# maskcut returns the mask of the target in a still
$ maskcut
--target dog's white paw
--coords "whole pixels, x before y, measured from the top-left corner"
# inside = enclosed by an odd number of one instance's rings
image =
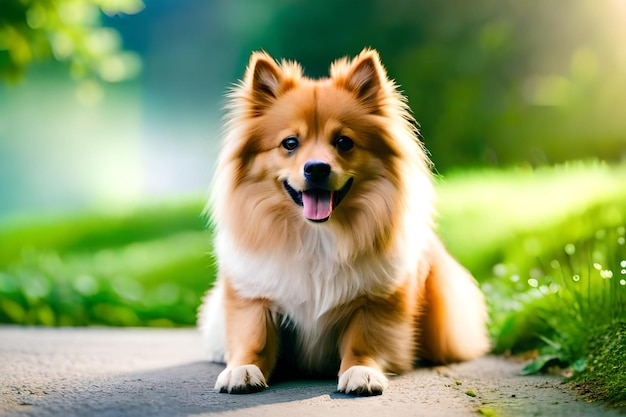
[[[370,396],[382,394],[383,390],[387,388],[388,384],[388,380],[383,373],[373,368],[365,366],[352,366],[340,376],[338,384],[338,391],[353,395],[362,396]]]
[[[219,374],[215,385],[215,389],[222,393],[239,394],[247,394],[261,391],[268,387],[261,370],[255,365],[250,364],[233,368],[228,367]]]

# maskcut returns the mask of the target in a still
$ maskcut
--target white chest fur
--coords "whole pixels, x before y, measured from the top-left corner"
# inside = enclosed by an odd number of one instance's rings
[[[216,242],[216,248],[220,270],[241,296],[248,298],[264,298],[272,301],[278,312],[289,317],[291,321],[299,327],[309,328],[314,327],[318,319],[329,310],[365,294],[382,295],[396,283],[405,263],[397,254],[387,256],[355,258],[349,262],[338,258],[335,238],[328,228],[315,228],[306,236],[307,244],[299,251],[285,251],[273,253],[255,254],[246,253],[234,245],[227,233],[221,233]]]

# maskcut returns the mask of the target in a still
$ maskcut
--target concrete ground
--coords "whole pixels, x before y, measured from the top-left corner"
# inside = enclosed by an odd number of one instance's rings
[[[392,379],[389,387],[380,397],[354,398],[336,392],[336,381],[299,381],[276,384],[261,393],[246,395],[220,394],[211,389],[222,366],[204,361],[200,337],[195,330],[83,328],[76,329],[27,328],[6,326],[0,328],[0,416],[168,416],[250,415],[259,416],[359,416],[494,416],[616,416],[624,414],[579,400],[554,376],[519,376],[522,365],[500,357],[489,356],[472,362],[418,370]]]

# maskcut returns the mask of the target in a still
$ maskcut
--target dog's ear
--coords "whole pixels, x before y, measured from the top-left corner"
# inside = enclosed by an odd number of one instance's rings
[[[275,61],[266,52],[254,52],[251,56],[249,64],[246,72],[245,83],[252,95],[253,102],[262,107],[266,106],[278,97],[282,85],[283,77],[281,69]]]
[[[379,55],[375,50],[365,49],[349,64],[349,67],[342,80],[342,84],[350,91],[354,93],[364,104],[376,106],[380,93],[382,92],[387,81],[387,75],[380,61]]]

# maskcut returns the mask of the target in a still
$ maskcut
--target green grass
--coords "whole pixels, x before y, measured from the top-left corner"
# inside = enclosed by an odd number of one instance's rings
[[[626,348],[626,323],[621,322],[617,325],[597,327],[589,335],[585,348],[586,354],[585,359],[587,367],[572,378],[573,383],[588,400],[603,400],[616,407],[626,407]]]
[[[626,218],[626,172],[625,166],[611,167],[597,163],[577,164],[534,170],[489,171],[450,175],[440,189],[441,233],[451,249],[478,277],[489,302],[491,321],[490,328],[496,353],[516,353],[537,349],[539,357],[527,367],[527,372],[537,372],[552,364],[569,367],[576,382],[587,391],[589,399],[601,399],[615,405],[626,405],[626,388],[624,367],[626,346]]]
[[[626,180],[626,166],[610,166],[600,163],[578,163],[554,167],[456,172],[438,179],[439,231],[451,252],[476,275],[488,300],[491,319],[489,327],[496,353],[536,350],[541,354],[529,370],[540,370],[547,364],[558,363],[572,368],[581,387],[594,390],[590,396],[621,404],[625,402],[623,356],[626,347]],[[214,278],[210,231],[206,230],[201,214],[204,201],[193,198],[173,204],[152,205],[121,213],[86,213],[62,217],[5,219],[0,225],[0,322],[36,325],[193,326],[200,299]]]
[[[609,204],[619,195],[626,195],[626,166],[611,167],[599,162],[579,162],[552,167],[534,168],[524,167],[502,170],[486,169],[482,170],[453,172],[440,178],[438,190],[439,230],[450,251],[482,281],[492,274],[492,267],[507,256],[502,252],[525,236],[532,238],[544,231],[548,231],[567,217],[574,218],[583,214],[594,206]],[[538,254],[529,240],[526,248],[519,252],[524,259],[529,259]],[[573,231],[577,233],[579,227],[596,228],[596,223],[586,221]],[[559,234],[569,232],[569,228],[556,227]]]
[[[200,302],[200,295],[209,287],[214,275],[211,252],[211,235],[205,228],[201,213],[203,204],[199,199],[161,207],[148,207],[125,213],[108,214],[86,214],[75,217],[11,221],[6,221],[0,229],[0,245],[4,248],[0,257],[0,322],[41,325],[82,325],[161,326],[192,325],[195,321],[195,312]]]

